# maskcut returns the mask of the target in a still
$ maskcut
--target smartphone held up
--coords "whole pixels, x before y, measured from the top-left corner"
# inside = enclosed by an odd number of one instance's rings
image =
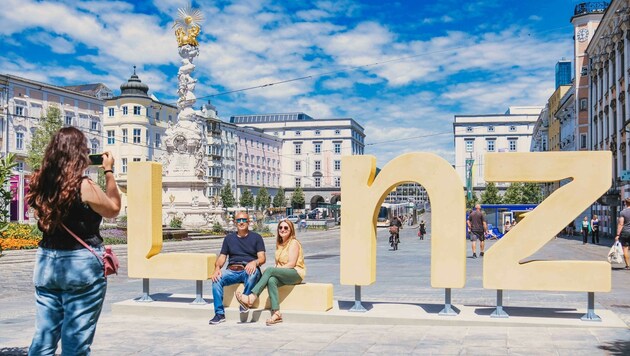
[[[99,153],[97,154],[91,154],[88,156],[90,161],[90,165],[94,165],[99,166],[103,164],[103,153]]]

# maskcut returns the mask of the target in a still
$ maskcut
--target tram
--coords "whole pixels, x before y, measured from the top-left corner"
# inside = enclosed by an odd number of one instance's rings
[[[388,227],[393,217],[398,216],[402,216],[407,212],[407,208],[408,204],[404,203],[393,204],[389,203],[382,203],[377,219],[377,227]]]

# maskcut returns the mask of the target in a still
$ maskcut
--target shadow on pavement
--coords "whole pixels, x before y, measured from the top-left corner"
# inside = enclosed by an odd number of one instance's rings
[[[530,307],[504,307],[503,308],[506,313],[511,316],[526,317],[554,318],[573,319],[579,319],[585,314],[579,312],[574,308],[552,308]],[[474,310],[476,315],[490,316],[495,311],[496,307],[489,307],[485,308],[478,308]]]
[[[0,348],[0,355],[5,356],[18,356],[27,355],[28,351],[28,347],[10,347],[6,348]]]
[[[607,354],[612,355],[628,355],[630,352],[630,341],[626,340],[617,340],[609,342],[599,346],[597,348],[607,351]]]

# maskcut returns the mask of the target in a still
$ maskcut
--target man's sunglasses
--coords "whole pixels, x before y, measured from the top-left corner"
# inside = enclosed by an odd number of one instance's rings
[[[236,222],[239,223],[244,223],[248,221],[248,219],[246,218],[240,218],[236,219]]]

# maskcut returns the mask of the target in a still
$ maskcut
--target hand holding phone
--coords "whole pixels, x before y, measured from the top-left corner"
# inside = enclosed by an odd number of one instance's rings
[[[92,165],[101,166],[103,163],[103,153],[99,153],[97,154],[91,154],[88,156],[90,161],[90,165]]]

